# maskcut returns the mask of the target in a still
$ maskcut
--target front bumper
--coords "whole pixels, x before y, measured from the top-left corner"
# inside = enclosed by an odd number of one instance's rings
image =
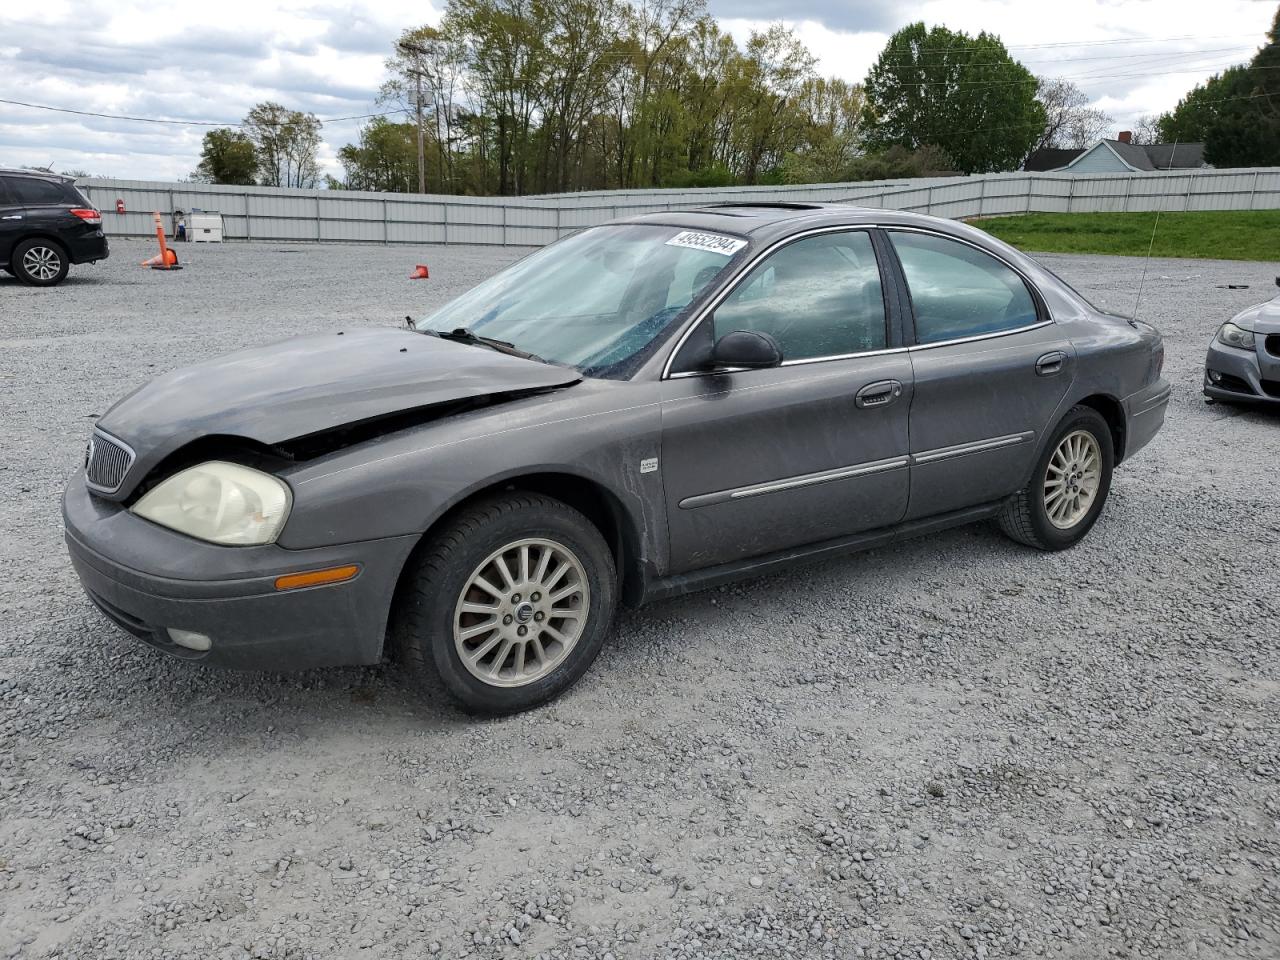
[[[1124,460],[1130,458],[1150,442],[1163,425],[1171,393],[1171,386],[1161,377],[1147,387],[1124,399],[1127,427],[1127,433],[1124,445]]]
[[[90,599],[112,621],[137,638],[171,655],[212,665],[250,669],[288,670],[324,666],[376,663],[380,660],[389,612],[399,574],[418,538],[410,536],[303,550],[289,550],[279,546],[224,547],[195,540],[143,520],[120,506],[91,496],[80,473],[70,483],[63,502],[66,541],[74,567]],[[361,569],[356,577],[343,583],[285,591],[274,589],[277,576],[355,563]],[[213,638],[208,651],[193,651],[171,642],[166,628],[198,632]]]
[[[1206,360],[1203,389],[1205,396],[1230,402],[1272,405],[1280,405],[1280,356],[1272,356],[1264,347],[1267,335],[1261,334],[1255,352],[1220,345],[1216,339],[1210,345]]]

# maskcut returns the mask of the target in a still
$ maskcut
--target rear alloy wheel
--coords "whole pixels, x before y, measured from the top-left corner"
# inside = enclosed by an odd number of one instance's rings
[[[1061,440],[1049,460],[1044,481],[1043,497],[1046,516],[1056,529],[1072,530],[1089,512],[1101,486],[1102,457],[1097,438],[1087,430],[1081,429],[1072,432]]]
[[[562,502],[538,494],[513,492],[464,509],[423,547],[397,609],[397,631],[401,655],[414,672],[435,671],[453,697],[469,712],[502,715],[535,707],[559,695],[584,674],[600,651],[612,620],[617,590],[613,558],[600,532],[585,516]]]
[[[1005,534],[1020,542],[1044,550],[1060,550],[1072,546],[1086,535],[1098,518],[1109,492],[1114,461],[1112,434],[1105,419],[1091,407],[1078,406],[1072,409],[1059,427],[1037,464],[1029,484],[1006,503],[998,517]]]
[[[22,282],[32,286],[52,286],[62,281],[68,273],[69,264],[65,251],[56,243],[42,239],[30,239],[17,244],[11,258],[11,267],[16,277]]]

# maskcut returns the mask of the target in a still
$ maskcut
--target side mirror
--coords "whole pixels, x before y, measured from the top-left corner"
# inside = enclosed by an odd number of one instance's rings
[[[784,360],[781,347],[773,336],[765,332],[738,330],[726,334],[714,343],[710,359],[710,366],[714,368],[736,368],[759,369],[778,367]]]

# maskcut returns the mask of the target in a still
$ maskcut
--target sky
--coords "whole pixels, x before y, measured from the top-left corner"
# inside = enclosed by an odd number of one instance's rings
[[[336,119],[377,113],[376,92],[385,75],[384,60],[402,29],[438,21],[445,0],[227,0],[161,3],[132,0],[0,1],[0,98],[78,110],[185,121],[237,123],[254,103],[273,100],[327,119],[320,159],[323,172],[341,174],[336,150],[357,138],[361,121]],[[1192,85],[1234,63],[1247,61],[1261,44],[1278,0],[1216,0],[1204,4],[1175,0],[893,0],[709,0],[710,12],[739,40],[779,19],[794,29],[819,60],[820,72],[860,82],[893,31],[916,20],[970,33],[993,31],[1034,74],[1072,79],[1125,130],[1142,116],[1170,110]],[[36,165],[129,179],[178,180],[189,176],[197,163],[204,127],[80,117],[0,103],[0,165]]]

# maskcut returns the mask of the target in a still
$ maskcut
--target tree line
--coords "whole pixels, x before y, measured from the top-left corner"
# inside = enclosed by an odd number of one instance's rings
[[[1159,136],[1165,142],[1204,142],[1206,162],[1223,168],[1280,165],[1280,12],[1278,8],[1267,36],[1267,42],[1248,63],[1232,67],[1193,88],[1172,111],[1159,117],[1154,123]]]
[[[705,0],[449,0],[440,24],[406,30],[394,45],[378,102],[406,120],[375,116],[338,155],[344,176],[325,179],[330,188],[407,192],[418,190],[418,122],[422,116],[427,192],[448,194],[507,195],[600,189],[826,182],[1012,170],[1038,147],[1086,147],[1115,124],[1070,82],[1036,77],[991,33],[963,33],[915,22],[894,33],[861,85],[819,74],[815,56],[782,24],[753,32],[741,44],[708,14]],[[1280,163],[1272,149],[1280,97],[1241,99],[1241,91],[1275,90],[1276,28],[1257,59],[1195,88],[1173,113],[1145,123],[1139,136],[1209,140],[1211,157]],[[319,120],[268,102],[254,107],[240,128],[207,133],[197,180],[279,186],[318,186]],[[1236,130],[1245,111],[1262,132]]]

